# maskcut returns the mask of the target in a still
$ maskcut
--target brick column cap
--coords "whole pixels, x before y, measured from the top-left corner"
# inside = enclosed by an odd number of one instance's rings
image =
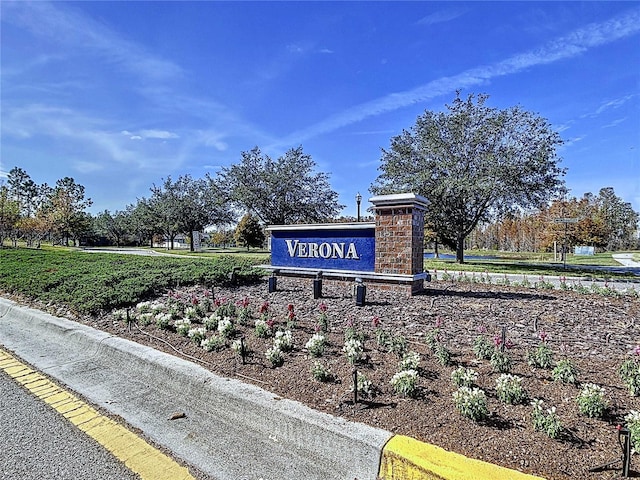
[[[400,193],[398,194],[380,195],[372,197],[368,200],[374,205],[375,209],[381,208],[398,207],[412,207],[425,209],[429,202],[425,197],[412,193]]]

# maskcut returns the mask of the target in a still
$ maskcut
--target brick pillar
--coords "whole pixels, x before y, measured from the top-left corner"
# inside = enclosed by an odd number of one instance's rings
[[[375,213],[375,272],[382,274],[409,275],[414,276],[422,274],[424,269],[423,252],[424,228],[424,213],[427,202],[426,198],[413,194],[395,194],[389,195],[375,196],[369,200],[374,205]],[[423,279],[415,279],[412,293],[421,290]]]

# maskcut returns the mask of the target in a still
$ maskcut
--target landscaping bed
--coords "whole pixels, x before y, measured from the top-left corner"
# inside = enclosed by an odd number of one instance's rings
[[[366,306],[356,307],[350,286],[325,280],[322,299],[313,300],[311,282],[290,278],[278,278],[278,292],[268,293],[266,283],[211,290],[193,286],[177,289],[129,311],[129,323],[126,311],[95,316],[76,316],[60,305],[35,303],[37,307],[198,362],[220,375],[234,377],[261,387],[278,396],[297,400],[315,409],[412,437],[468,456],[551,479],[597,479],[618,477],[621,471],[611,470],[590,473],[588,469],[621,458],[616,428],[632,410],[640,410],[640,397],[632,396],[618,374],[619,365],[633,357],[634,347],[640,343],[640,300],[633,297],[615,297],[454,282],[433,282],[424,294],[408,298],[389,292],[368,290]],[[511,347],[504,350],[513,363],[510,373],[520,377],[526,398],[513,406],[498,399],[496,383],[501,373],[494,372],[490,361],[477,359],[473,347],[479,336],[501,351],[503,343]],[[486,393],[488,416],[478,421],[465,417],[457,410],[452,396],[459,388],[452,382],[451,373],[460,366],[474,370],[478,375],[475,385]],[[553,366],[563,359],[571,360],[579,371],[576,385],[553,381],[551,368],[536,368],[528,363],[528,354],[544,344],[553,352]],[[390,382],[399,369],[403,340],[406,350],[420,354],[416,387],[411,397],[396,392]],[[274,336],[259,338],[256,333],[255,321],[263,316],[272,332],[291,330],[293,350],[282,353],[282,365],[274,368],[265,353],[274,346]],[[586,382],[603,387],[607,406],[601,417],[591,418],[580,413],[576,398]],[[531,401],[542,399],[544,412],[554,407],[561,426],[556,439],[533,427]],[[176,320],[191,316],[190,329],[211,327],[203,336],[219,338],[220,350],[206,351],[199,342],[176,332]],[[323,315],[327,322],[326,343],[323,355],[313,359],[305,345],[322,327]],[[365,337],[362,358],[352,364],[343,350],[346,332],[355,339]],[[352,390],[354,368],[370,382],[369,395],[362,391],[356,404]],[[316,361],[332,374],[326,383],[314,379],[311,370]],[[224,340],[218,330],[228,314],[235,331]],[[241,338],[246,349],[245,363],[232,345]],[[441,365],[442,347],[451,354],[450,365]],[[638,456],[632,456],[632,471],[640,470]],[[159,317],[173,310],[174,318]],[[431,347],[441,345],[437,356]],[[220,319],[210,319],[216,310]]]

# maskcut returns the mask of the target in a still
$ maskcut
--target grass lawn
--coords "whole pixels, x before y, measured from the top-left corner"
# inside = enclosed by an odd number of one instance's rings
[[[534,275],[574,275],[613,278],[624,278],[635,277],[631,274],[604,272],[592,267],[620,267],[619,263],[612,258],[612,252],[602,253],[591,256],[584,256],[569,254],[566,261],[567,268],[565,271],[563,263],[558,259],[554,261],[553,253],[505,252],[490,250],[469,250],[465,252],[465,258],[476,256],[491,257],[495,258],[465,260],[465,264],[458,264],[452,259],[425,259],[425,270],[445,270],[499,273],[508,273]],[[453,253],[440,251],[440,253]]]
[[[88,253],[78,249],[45,247],[41,249],[10,248],[0,249],[0,290],[19,293],[48,302],[68,304],[75,311],[83,313],[96,313],[100,311],[134,305],[141,300],[178,286],[191,285],[225,285],[230,283],[231,271],[236,270],[236,283],[256,281],[264,272],[253,267],[260,261],[243,256],[221,255],[199,258],[180,258],[161,256],[118,255],[110,253]]]

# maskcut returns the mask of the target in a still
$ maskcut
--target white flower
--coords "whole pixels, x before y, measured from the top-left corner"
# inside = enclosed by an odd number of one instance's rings
[[[223,335],[228,335],[233,331],[234,327],[229,317],[224,317],[223,319],[218,322],[218,331]]]
[[[415,370],[418,368],[420,361],[420,355],[416,352],[410,351],[405,353],[400,363],[400,370]]]
[[[243,345],[241,340],[234,340],[231,346],[232,350],[238,354],[240,354],[242,351]]]
[[[150,301],[142,301],[144,302],[140,302],[136,305],[136,309],[142,312],[147,312],[151,311],[151,305],[152,305]]]
[[[346,355],[349,362],[353,364],[362,358],[363,354],[363,344],[358,340],[353,338],[346,341],[343,347],[343,351]]]
[[[292,334],[291,330],[287,330],[283,331],[280,330],[276,332],[274,340],[274,346],[283,351],[290,351],[293,347],[293,341]]]
[[[191,321],[188,319],[179,319],[174,322],[174,325],[177,332],[181,335],[187,335],[191,327]]]
[[[196,309],[193,307],[187,307],[185,310],[185,317],[191,319],[196,317],[197,315]]]
[[[195,336],[200,336],[204,337],[206,333],[206,329],[203,327],[195,327],[197,328],[192,328],[188,331],[187,335],[189,338],[193,338]]]
[[[325,336],[319,333],[316,333],[311,337],[305,345],[305,348],[310,350],[314,348],[315,346],[320,344],[324,344],[326,340]]]

